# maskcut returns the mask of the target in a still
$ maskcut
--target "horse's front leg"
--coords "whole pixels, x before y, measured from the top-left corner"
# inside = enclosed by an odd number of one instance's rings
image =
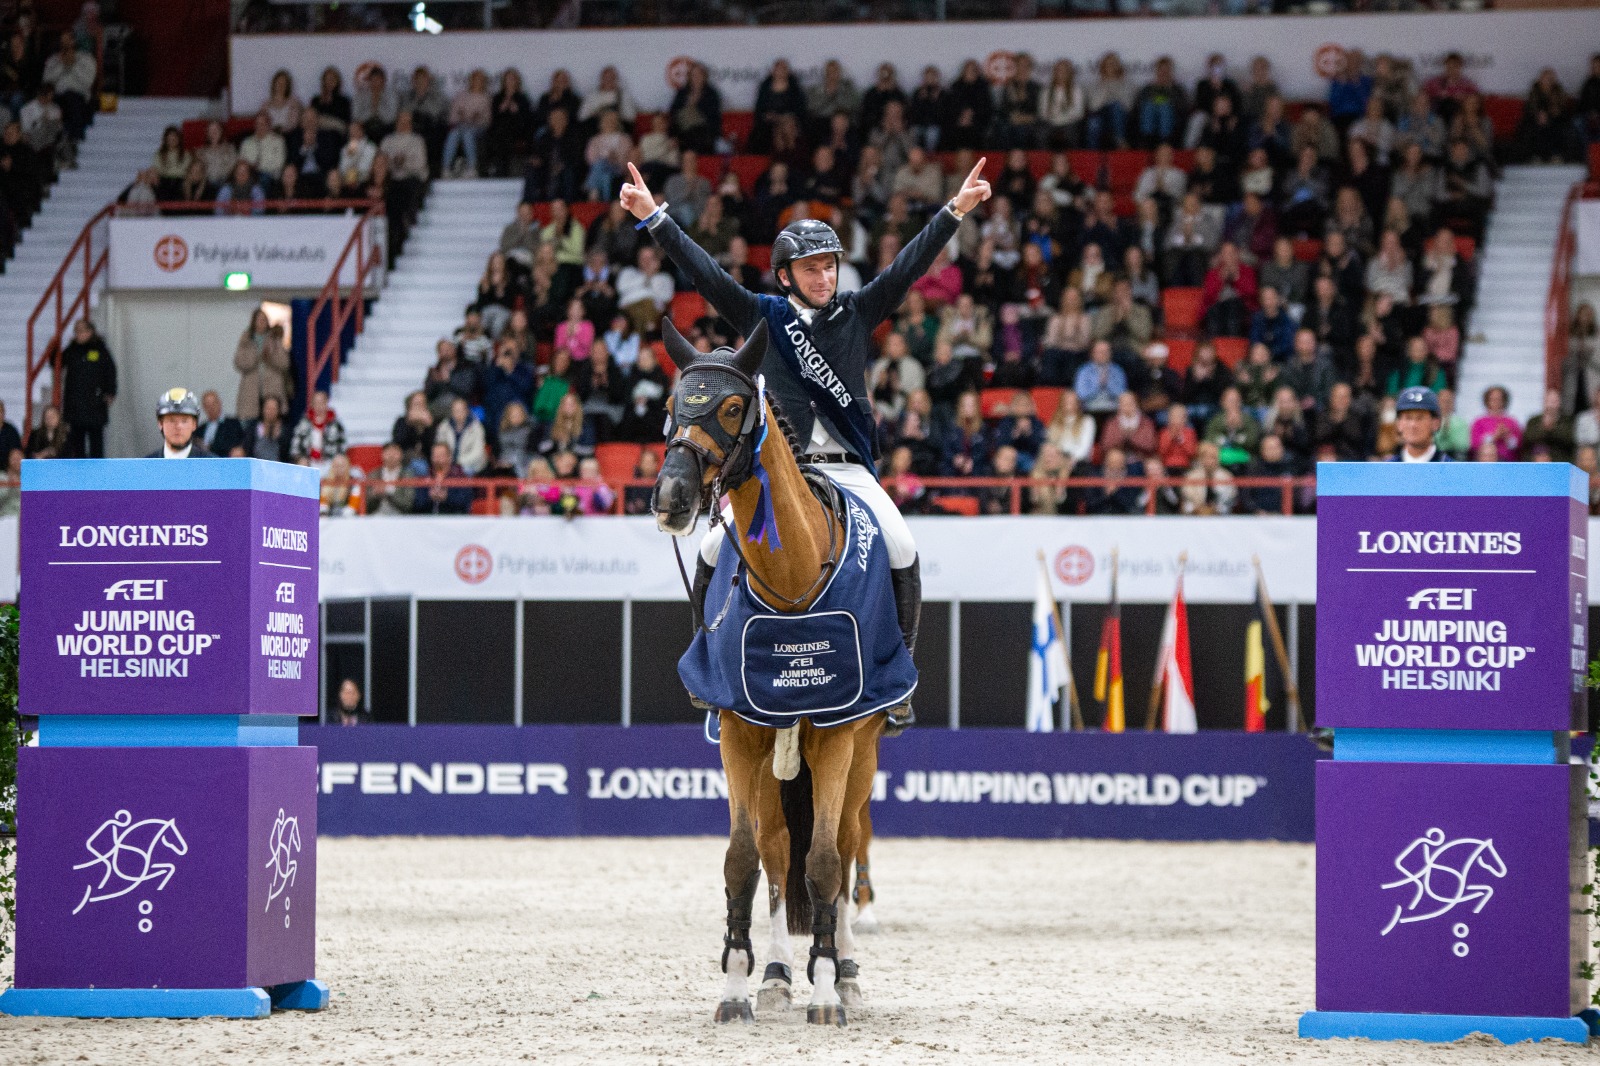
[[[789,866],[790,835],[783,816],[779,782],[771,773],[771,759],[767,759],[758,778],[760,785],[758,808],[757,845],[769,887],[769,910],[771,921],[769,959],[757,997],[757,1011],[786,1011],[791,1008],[794,959],[793,948],[788,928],[788,912],[785,897],[785,887]]]
[[[814,816],[813,837],[806,858],[806,883],[813,911],[813,938],[807,975],[814,984],[806,1018],[810,1024],[846,1025],[845,1009],[836,986],[839,973],[839,906],[843,901],[843,862],[839,849],[839,833],[855,741],[849,728],[817,729],[808,727],[804,740],[806,760],[812,771]]]
[[[720,749],[727,781],[730,810],[730,841],[724,863],[727,927],[720,962],[726,978],[724,994],[714,1016],[718,1023],[737,1021],[749,1024],[755,1022],[749,994],[749,980],[755,961],[750,935],[754,900],[760,874],[760,860],[756,842],[756,808],[760,785],[757,775],[765,765],[761,731],[723,711],[722,715]]]
[[[848,873],[848,861],[854,857],[858,865],[858,881],[865,872],[867,839],[870,833],[868,811],[877,765],[877,743],[878,725],[875,720],[857,727],[852,760],[847,777],[838,837],[839,852],[843,863],[840,890],[836,900],[838,924],[837,931],[837,991],[842,1005],[851,1012],[865,1006],[856,954],[855,933],[859,919],[852,920],[843,875]]]

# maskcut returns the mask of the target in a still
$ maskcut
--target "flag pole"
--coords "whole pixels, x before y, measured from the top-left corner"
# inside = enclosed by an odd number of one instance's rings
[[[1258,555],[1251,555],[1257,582],[1257,594],[1274,652],[1284,678],[1288,709],[1288,730],[1294,732],[1301,731],[1301,716],[1297,682],[1291,669],[1288,653],[1275,613]]]
[[[1083,731],[1084,725],[1079,698],[1072,669],[1071,651],[1066,642],[1067,631],[1065,627],[1059,604],[1054,594],[1050,572],[1043,549],[1037,549],[1037,559],[1044,576],[1046,587],[1049,591],[1052,610],[1059,637],[1062,642],[1064,653],[1068,666],[1067,675],[1070,721],[1072,730]]]
[[[1163,638],[1163,643],[1159,649],[1154,671],[1145,727],[1147,731],[1154,731],[1156,727],[1164,675],[1166,646]],[[1174,601],[1176,597],[1176,588],[1181,586],[1187,559],[1187,551],[1182,551],[1178,558],[1178,579],[1175,588]],[[1166,630],[1164,625],[1163,635],[1165,639]],[[1169,619],[1171,610],[1169,603]]]

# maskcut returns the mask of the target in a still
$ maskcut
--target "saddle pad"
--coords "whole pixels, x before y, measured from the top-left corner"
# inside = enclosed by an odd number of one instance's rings
[[[711,706],[726,709],[756,725],[783,729],[803,718],[823,728],[887,710],[908,698],[916,685],[916,670],[904,645],[893,603],[887,549],[868,509],[843,489],[845,525],[839,565],[813,606],[805,613],[778,613],[754,592],[730,540],[725,541],[706,596],[707,627],[700,630],[679,663],[679,675],[689,693]],[[763,545],[746,545],[748,552],[766,551]]]

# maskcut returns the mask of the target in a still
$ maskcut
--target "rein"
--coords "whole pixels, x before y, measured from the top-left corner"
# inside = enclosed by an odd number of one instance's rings
[[[712,529],[726,522],[731,532],[731,540],[741,568],[768,598],[790,608],[796,608],[811,598],[837,569],[842,551],[840,533],[843,523],[837,493],[827,478],[805,478],[814,491],[819,480],[827,495],[818,497],[830,513],[828,553],[816,579],[795,599],[778,594],[751,566],[740,542],[741,536],[736,524],[725,519],[718,504],[727,490],[723,477],[728,470],[748,463],[749,469],[739,483],[755,475],[762,483],[763,498],[758,504],[750,537],[759,544],[771,533],[773,549],[782,549],[777,535],[775,502],[766,471],[761,467],[759,453],[767,438],[764,383],[729,364],[697,364],[692,369],[722,371],[746,387],[752,399],[739,433],[733,437],[716,424],[701,427],[724,449],[721,458],[690,437],[677,435],[678,422],[677,405],[668,428],[668,447],[683,446],[696,456],[702,467],[711,462],[718,468],[707,493],[703,490],[702,499]],[[676,536],[672,538],[673,549],[687,597],[693,598],[692,587]],[[714,623],[707,619],[707,631],[714,631],[725,617],[734,591],[730,584],[730,596]],[[752,445],[751,435],[759,424],[761,437]]]

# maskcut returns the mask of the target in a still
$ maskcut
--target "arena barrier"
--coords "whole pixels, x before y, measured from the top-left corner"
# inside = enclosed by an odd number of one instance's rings
[[[1011,730],[915,730],[883,743],[872,811],[875,833],[891,836],[1311,841],[1313,837],[1313,777],[1319,751],[1307,735],[1212,732],[1193,735],[1076,733],[1034,734]],[[318,823],[322,835],[496,835],[523,836],[627,835],[726,835],[728,808],[718,749],[694,726],[439,726],[301,727],[301,742],[320,751]]]

